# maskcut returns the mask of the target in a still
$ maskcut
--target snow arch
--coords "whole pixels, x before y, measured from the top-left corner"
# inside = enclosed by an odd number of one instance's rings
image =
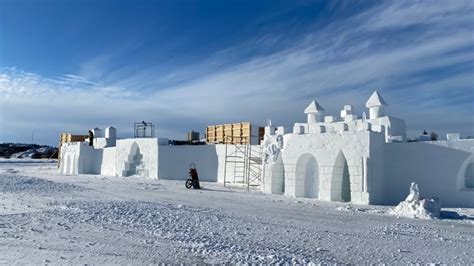
[[[463,162],[458,173],[458,190],[474,190],[474,154],[472,154]]]
[[[333,167],[333,171],[331,181],[331,195],[330,197],[331,201],[337,201],[350,202],[351,200],[350,177],[348,164],[345,155],[340,150],[337,156]]]
[[[299,157],[296,164],[295,181],[295,197],[319,198],[319,171],[317,162],[314,156],[308,153],[305,153]]]

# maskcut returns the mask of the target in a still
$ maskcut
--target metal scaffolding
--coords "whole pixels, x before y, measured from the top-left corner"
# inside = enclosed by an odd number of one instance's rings
[[[261,145],[239,144],[233,144],[235,140],[229,139],[233,136],[228,136],[226,141],[225,154],[224,177],[224,186],[228,185],[245,187],[248,189],[261,186],[262,182],[262,156],[263,150]],[[244,143],[248,143],[246,140]]]
[[[154,138],[155,136],[155,126],[151,123],[143,121],[141,122],[135,122],[134,125],[134,138]]]

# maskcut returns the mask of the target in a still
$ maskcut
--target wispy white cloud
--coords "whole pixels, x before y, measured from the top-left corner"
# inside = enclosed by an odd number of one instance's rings
[[[269,54],[257,55],[232,63],[248,47],[278,42],[282,37],[258,36],[247,43],[225,48],[203,62],[162,74],[160,65],[138,70],[136,66],[110,67],[109,58],[118,55],[105,55],[83,64],[79,74],[66,74],[60,78],[50,79],[13,68],[0,71],[1,115],[1,128],[34,128],[33,122],[59,130],[82,130],[88,127],[113,124],[123,131],[130,132],[130,125],[135,121],[147,120],[158,123],[160,135],[176,137],[184,136],[184,130],[200,130],[207,124],[246,120],[262,125],[268,117],[276,123],[285,125],[304,120],[303,109],[310,100],[316,99],[330,112],[336,113],[343,104],[354,104],[360,114],[365,101],[374,89],[378,89],[390,103],[390,115],[406,118],[412,134],[424,128],[442,133],[449,131],[460,131],[465,135],[474,135],[473,111],[474,55],[473,19],[472,15],[473,4],[469,1],[430,2],[394,1],[378,5],[358,15],[334,22],[322,28],[315,28],[286,48]]]
[[[71,74],[67,74],[62,77],[60,77],[60,80],[64,81],[67,83],[83,83],[93,85],[99,85],[98,83],[90,81],[83,77]],[[57,81],[55,82],[59,82],[61,81]]]
[[[371,16],[367,23],[367,28],[376,30],[395,29],[403,27],[418,26],[430,26],[434,25],[446,27],[461,26],[466,26],[465,22],[472,19],[472,14],[474,11],[474,3],[469,0],[443,1],[432,1],[434,0],[422,1],[394,1],[388,6],[382,6],[377,9],[368,11],[364,16]]]

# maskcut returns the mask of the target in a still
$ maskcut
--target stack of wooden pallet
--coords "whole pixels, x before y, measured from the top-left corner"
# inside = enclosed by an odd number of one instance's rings
[[[251,126],[250,122],[244,122],[242,123],[238,123],[218,125],[208,126],[206,130],[206,137],[207,143],[211,143],[213,144],[217,143],[240,144],[250,144],[251,136]]]

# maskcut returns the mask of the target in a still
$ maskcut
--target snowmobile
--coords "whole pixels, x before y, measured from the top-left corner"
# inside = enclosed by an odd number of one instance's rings
[[[192,189],[190,188],[199,189],[201,188],[199,182],[198,173],[196,167],[194,163],[191,163],[189,169],[189,177],[192,177],[188,179],[187,178],[185,185],[187,189]]]

